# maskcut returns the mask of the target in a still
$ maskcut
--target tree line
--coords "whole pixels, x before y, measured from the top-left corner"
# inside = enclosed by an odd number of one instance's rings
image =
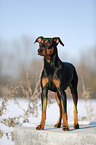
[[[7,41],[1,41],[0,39],[0,97],[7,93],[7,86],[11,87],[14,86],[19,82],[25,78],[27,71],[29,74],[30,79],[31,83],[31,87],[33,91],[34,90],[39,77],[40,72],[42,68],[42,63],[43,63],[42,59],[37,58],[37,49],[33,42],[35,40],[27,36],[23,36],[22,39],[18,40],[13,40],[11,44]],[[81,98],[84,87],[88,90],[90,90],[90,97],[95,98],[96,98],[96,47],[89,49],[88,50],[86,53],[81,52],[83,53],[80,55],[80,59],[78,63],[76,63],[76,66],[79,77],[79,85],[78,89],[79,93],[79,97]],[[18,92],[18,93],[16,96],[22,97],[22,92]]]

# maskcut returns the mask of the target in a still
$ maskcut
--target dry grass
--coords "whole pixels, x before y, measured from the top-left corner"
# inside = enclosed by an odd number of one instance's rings
[[[31,85],[32,81],[31,83],[30,80],[29,74],[27,71],[25,80],[20,81],[16,86],[16,87],[7,88],[7,95],[2,97],[3,98],[0,108],[0,123],[4,124],[6,126],[10,127],[14,127],[18,124],[20,123],[20,118],[23,118],[23,122],[29,122],[28,117],[30,113],[33,114],[34,114],[34,110],[36,110],[36,114],[38,114],[38,108],[37,103],[38,103],[37,99],[38,101],[38,96],[40,95],[41,91],[40,87],[39,89],[40,84],[40,80],[41,72],[40,75],[36,84],[34,91],[32,90]],[[24,113],[21,117],[21,115],[17,117],[11,118],[2,118],[2,115],[6,113],[7,113],[7,105],[9,104],[7,104],[10,99],[13,99],[14,100],[14,104],[17,104],[19,108],[23,110]],[[17,100],[14,96],[14,95],[18,93],[19,90],[22,90],[23,97],[25,97],[29,102],[26,110],[22,108]],[[12,132],[3,132],[1,129],[0,132],[0,138],[2,138],[5,133],[7,137],[9,140],[9,136],[11,136],[11,139],[14,140],[14,134],[13,130]]]
[[[84,81],[82,77],[82,86],[83,90],[82,97],[85,101],[85,106],[87,118],[86,116],[81,118],[83,119],[81,120],[83,120],[87,119],[91,121],[93,116],[93,110],[91,102],[89,106],[88,101],[89,100],[87,99],[92,98],[92,93],[94,92],[90,89],[85,87]]]
[[[3,98],[0,108],[0,122],[1,124],[6,126],[9,127],[15,127],[17,124],[25,122],[29,122],[29,119],[28,118],[30,114],[34,115],[35,113],[35,116],[38,116],[38,99],[41,97],[39,97],[41,92],[40,83],[40,79],[42,71],[42,68],[39,76],[39,77],[36,82],[36,85],[34,91],[32,90],[31,85],[32,82],[31,81],[29,73],[27,71],[25,79],[21,81],[14,87],[7,87],[7,95],[2,97]],[[2,118],[2,115],[6,113],[7,115],[7,108],[8,102],[10,99],[14,100],[14,104],[18,105],[18,106],[22,111],[23,109],[24,114],[13,118],[8,117],[6,118]],[[22,91],[22,97],[26,98],[28,101],[28,105],[26,110],[23,108],[22,107],[18,101],[17,100],[15,96],[20,91]],[[14,138],[14,131],[10,132],[2,131],[0,128],[0,138],[2,138],[4,134],[5,134],[8,139],[9,139],[10,135],[13,142]],[[54,102],[53,101],[52,102],[50,98],[49,101],[50,104]],[[23,118],[23,122],[20,122],[20,119]],[[42,67],[43,69],[43,64]]]

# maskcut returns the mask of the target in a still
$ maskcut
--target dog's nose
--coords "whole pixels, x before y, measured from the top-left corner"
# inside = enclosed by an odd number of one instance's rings
[[[41,53],[43,50],[44,49],[38,49],[38,53]]]

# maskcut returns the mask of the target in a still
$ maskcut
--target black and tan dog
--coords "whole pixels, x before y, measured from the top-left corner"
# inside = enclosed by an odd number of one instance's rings
[[[61,119],[63,119],[63,124],[62,129],[65,131],[69,130],[69,127],[67,121],[67,102],[65,90],[66,90],[68,86],[70,87],[73,98],[74,104],[74,128],[77,129],[79,128],[77,113],[77,105],[78,97],[77,88],[78,78],[75,67],[70,63],[64,62],[61,61],[58,56],[57,47],[58,43],[60,43],[63,47],[64,45],[59,37],[49,38],[45,38],[42,36],[36,39],[35,43],[38,42],[39,44],[38,55],[43,56],[44,56],[44,68],[42,72],[41,80],[42,94],[41,92],[42,110],[42,117],[40,125],[38,125],[36,129],[41,130],[39,129],[44,129],[44,127],[46,116],[47,98],[48,90],[50,90],[54,92],[56,92],[56,99],[60,109],[60,115],[59,119],[57,123],[54,127],[58,127],[57,128],[61,127]]]

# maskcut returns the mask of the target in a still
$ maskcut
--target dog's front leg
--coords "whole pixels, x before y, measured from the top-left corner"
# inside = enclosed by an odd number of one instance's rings
[[[43,89],[41,94],[42,108],[42,117],[40,125],[39,125],[35,128],[39,130],[41,129],[44,129],[45,121],[46,117],[46,113],[47,103],[47,95],[48,91],[45,89]]]
[[[61,104],[60,97],[56,91],[56,97],[57,103],[59,107],[60,111],[60,114],[58,122],[54,125],[54,127],[59,128],[61,127],[61,123],[62,115],[62,108]]]
[[[60,96],[61,100],[62,112],[63,125],[62,128],[64,131],[69,131],[69,128],[67,120],[67,100],[65,91],[59,90],[58,92]]]

